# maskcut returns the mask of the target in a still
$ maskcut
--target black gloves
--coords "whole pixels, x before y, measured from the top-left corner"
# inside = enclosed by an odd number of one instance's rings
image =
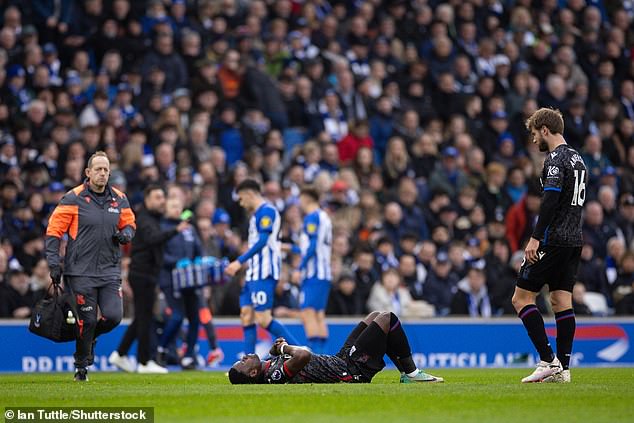
[[[60,267],[54,267],[50,269],[50,276],[52,280],[55,285],[60,285],[61,281],[62,272]]]
[[[119,244],[124,245],[130,242],[131,241],[131,237],[127,232],[123,231],[119,231],[114,234],[112,238],[114,242]]]

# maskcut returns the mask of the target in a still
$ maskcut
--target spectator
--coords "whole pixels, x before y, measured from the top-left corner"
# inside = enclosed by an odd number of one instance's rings
[[[402,220],[401,225],[404,232],[415,234],[421,239],[425,239],[429,238],[429,229],[425,223],[425,219],[419,199],[419,191],[413,179],[409,177],[404,177],[399,181],[397,192],[399,203],[402,209]]]
[[[503,110],[499,110],[492,113],[487,127],[485,127],[480,135],[481,138],[480,145],[484,152],[486,157],[490,160],[493,158],[499,140],[504,133],[508,131],[509,128],[508,117],[507,113]]]
[[[425,289],[422,296],[435,307],[437,315],[442,316],[449,315],[452,299],[457,291],[459,278],[452,270],[452,264],[449,255],[443,251],[438,253],[431,267],[431,271],[428,274],[428,279],[425,283]]]
[[[17,249],[16,253],[16,257],[20,263],[27,275],[33,274],[33,269],[44,255],[44,240],[37,231],[33,230],[25,234],[21,238],[22,244],[20,248]],[[40,231],[41,227],[36,229]]]
[[[423,133],[422,129],[420,128],[419,115],[414,109],[404,110],[400,123],[395,125],[394,130],[395,136],[401,137],[405,142],[409,146],[413,145]]]
[[[49,274],[50,270],[48,267],[48,263],[44,257],[41,257],[37,262],[37,263],[32,270],[32,274],[29,280],[29,285],[31,290],[35,292],[38,297],[44,297],[44,290],[48,289],[51,282]]]
[[[188,80],[187,68],[185,63],[181,56],[174,49],[174,40],[172,34],[165,32],[161,32],[156,37],[154,41],[154,49],[148,53],[143,59],[140,70],[142,75],[148,74],[150,70],[156,67],[162,70],[165,75],[164,89],[168,92],[172,92],[178,88],[187,86]]]
[[[214,124],[212,130],[217,143],[226,153],[226,160],[228,165],[231,166],[243,158],[244,150],[244,143],[240,128],[240,124],[237,119],[238,113],[237,106],[231,103],[227,103],[221,108],[219,118]]]
[[[497,216],[504,216],[512,203],[512,200],[503,188],[506,178],[506,168],[501,163],[491,162],[486,169],[486,184],[481,187],[478,196],[478,202],[483,206],[486,216],[487,221],[492,220]]]
[[[382,96],[377,100],[376,107],[376,112],[370,119],[370,134],[371,138],[374,142],[375,160],[379,163],[381,163],[385,154],[388,142],[393,133],[394,125],[393,106],[388,97]]]
[[[486,284],[486,274],[480,262],[472,265],[465,278],[459,282],[457,291],[453,297],[450,308],[450,314],[455,315],[466,315],[472,317],[491,317],[492,313],[492,308]]]
[[[351,163],[353,159],[357,156],[358,150],[364,147],[371,149],[373,148],[373,141],[369,134],[368,122],[364,121],[357,121],[352,127],[349,133],[337,143],[340,163],[343,165],[347,165]]]
[[[467,177],[463,171],[458,166],[458,159],[459,155],[458,150],[454,147],[449,146],[444,149],[442,153],[442,162],[437,164],[436,168],[430,177],[429,184],[429,188],[432,190],[443,190],[451,197],[456,196],[459,191],[467,184]]]
[[[353,121],[358,122],[367,120],[367,114],[363,100],[360,95],[356,90],[354,86],[354,77],[353,73],[347,70],[343,70],[337,73],[337,83],[336,92],[339,99],[339,103],[343,111],[343,115],[347,121]],[[353,71],[356,64],[360,69],[363,64],[352,62],[351,65]],[[365,73],[366,71],[359,69],[359,72]],[[355,45],[360,46],[360,44]]]
[[[582,316],[591,316],[592,312],[586,303],[584,298],[586,291],[585,286],[581,282],[576,282],[573,287],[572,298],[573,308],[575,315]]]
[[[606,269],[602,260],[595,256],[593,246],[587,242],[583,245],[577,274],[577,278],[579,282],[584,284],[586,291],[600,293],[606,296],[607,301],[610,297],[608,288],[609,286],[607,279]]]
[[[361,245],[354,254],[354,260],[351,268],[355,278],[356,288],[363,305],[365,307],[373,285],[378,281],[379,277],[375,270],[375,263],[374,252],[370,246],[366,245]]]
[[[29,317],[36,302],[40,298],[41,292],[34,291],[29,284],[28,274],[23,269],[19,268],[10,271],[8,277],[8,282],[6,286],[1,287],[3,300],[0,304],[0,317],[19,318],[23,319]]]
[[[327,310],[327,315],[344,316],[350,316],[363,314],[365,307],[362,302],[358,290],[356,290],[356,285],[355,278],[350,274],[344,274],[339,279],[330,293]]]
[[[616,236],[608,240],[607,245],[607,254],[604,265],[608,285],[612,286],[615,282],[617,278],[619,264],[626,251],[624,241]]]
[[[564,126],[565,130],[564,135],[568,144],[579,151],[584,146],[584,141],[590,133],[591,123],[590,117],[586,113],[585,105],[582,99],[573,99],[570,107],[568,111],[564,116]]]
[[[602,153],[602,139],[597,135],[593,135],[591,134],[585,138],[584,147],[582,151],[582,156],[583,158],[589,173],[589,187],[592,191],[590,192],[596,192],[597,185],[602,172],[606,167],[611,166],[609,159]]]
[[[344,112],[340,106],[340,101],[334,90],[330,89],[325,92],[323,99],[319,102],[318,109],[319,116],[313,126],[312,131],[314,133],[325,131],[330,138],[334,141],[337,142],[344,138],[348,133],[348,123]]]
[[[423,298],[424,286],[426,282],[426,277],[427,275],[423,268],[419,268],[417,265],[415,256],[411,254],[404,254],[399,257],[399,265],[398,269],[404,284],[408,289],[413,300],[422,300]]]
[[[486,266],[486,276],[487,284],[493,315],[500,315],[507,314],[511,315],[515,314],[511,301],[515,287],[517,277],[517,273],[511,265],[511,253],[509,244],[504,238],[494,239],[492,248],[485,258]]]
[[[521,199],[521,200],[509,208],[505,218],[506,226],[506,236],[510,244],[511,251],[514,252],[522,248],[532,234],[534,222],[539,212],[541,197],[540,193],[541,189],[536,180],[529,182],[527,193]]]
[[[604,259],[607,253],[607,241],[616,235],[616,230],[604,222],[603,210],[598,202],[592,201],[585,206],[585,213],[584,222],[582,227],[583,231],[584,240],[592,245],[594,251],[597,257]]]
[[[395,254],[395,245],[388,237],[382,237],[377,240],[376,244],[375,255],[375,268],[378,274],[382,274],[384,272],[389,269],[398,267],[398,260]]]
[[[389,311],[399,316],[408,317],[424,317],[433,315],[435,309],[424,301],[417,301],[413,300],[407,288],[403,287],[401,278],[397,270],[393,269],[389,269],[382,274],[380,283],[375,284],[372,289],[367,305],[368,309]]]
[[[415,173],[412,168],[410,158],[406,148],[406,145],[403,139],[399,137],[392,137],[388,143],[383,166],[383,177],[386,187],[392,187],[404,176],[414,177]]]
[[[633,293],[634,285],[634,252],[628,251],[622,258],[619,264],[618,277],[614,284],[611,288],[612,292],[612,296],[616,310],[623,310],[631,308],[631,297],[627,297]],[[628,302],[621,304],[625,299]]]
[[[403,213],[399,204],[395,202],[391,202],[386,204],[384,212],[384,227],[383,229],[387,237],[392,245],[397,245],[404,232],[403,221]]]

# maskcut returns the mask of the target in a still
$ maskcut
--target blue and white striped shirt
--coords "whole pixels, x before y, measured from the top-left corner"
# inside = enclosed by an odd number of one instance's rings
[[[331,280],[331,256],[332,234],[332,225],[331,220],[327,213],[320,209],[318,209],[313,212],[305,216],[302,234],[300,240],[300,246],[302,253],[302,262],[300,268],[304,273],[304,279],[308,279]]]
[[[248,242],[249,249],[253,248],[258,242],[261,237],[268,237],[266,243],[247,260],[248,266],[246,274],[246,281],[258,281],[271,278],[279,281],[281,265],[281,247],[279,238],[281,225],[281,216],[275,207],[268,203],[263,203],[256,211],[250,219],[249,223]]]

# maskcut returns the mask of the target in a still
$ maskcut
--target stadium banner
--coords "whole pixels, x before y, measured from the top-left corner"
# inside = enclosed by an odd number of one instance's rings
[[[404,325],[417,363],[421,368],[445,368],[533,366],[538,358],[523,327],[518,319],[503,318],[486,320],[452,319],[436,319],[420,321],[405,321]],[[74,343],[57,344],[32,334],[28,330],[28,321],[0,320],[0,338],[2,342],[0,372],[40,372],[73,371]],[[629,339],[634,339],[634,319],[578,319],[572,359],[572,366],[634,366],[634,350]],[[242,329],[238,319],[214,319],[219,346],[224,350],[225,357],[219,368],[226,368],[236,361],[242,350]],[[100,337],[96,349],[94,370],[111,371],[117,370],[108,363],[108,356],[117,346],[130,321],[124,320],[115,330]],[[330,336],[326,348],[327,353],[335,354],[359,319],[329,319]],[[258,329],[257,353],[262,357],[267,354],[273,340],[265,330]],[[209,349],[205,333],[201,329],[198,344],[199,364],[203,365]],[[295,320],[284,320],[286,325],[299,342],[305,342],[303,327]],[[556,327],[552,323],[546,327],[551,343],[555,347]]]

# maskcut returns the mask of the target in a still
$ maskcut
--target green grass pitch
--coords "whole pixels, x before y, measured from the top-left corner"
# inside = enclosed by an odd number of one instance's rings
[[[74,383],[71,374],[16,374],[0,375],[0,406],[155,406],[155,422],[234,422],[257,421],[273,423],[286,422],[418,422],[569,422],[634,422],[634,368],[611,369],[572,369],[573,382],[569,384],[520,384],[519,379],[529,373],[530,369],[436,369],[432,372],[446,378],[445,384],[399,385],[397,371],[385,371],[376,376],[372,384],[253,386],[230,386],[223,372],[206,372],[172,373],[168,375],[140,375],[116,373],[90,373],[90,382],[84,384]]]

